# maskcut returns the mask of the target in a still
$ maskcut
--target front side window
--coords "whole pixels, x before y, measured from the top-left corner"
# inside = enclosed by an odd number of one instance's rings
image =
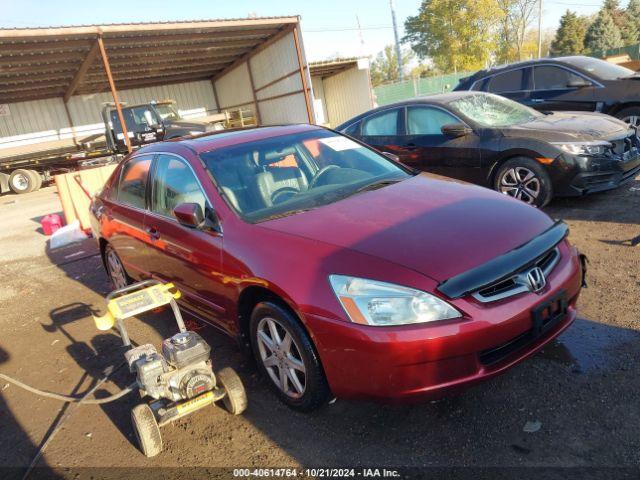
[[[511,92],[522,90],[523,69],[516,69],[496,75],[490,78],[487,90],[492,93]]]
[[[590,57],[581,56],[561,58],[561,60],[569,64],[595,75],[601,79],[606,80],[615,80],[623,78],[628,78],[637,75],[637,73],[630,69],[604,60]]]
[[[411,176],[407,171],[376,152],[346,137],[324,129],[310,131],[273,137],[218,149],[201,154],[201,159],[212,174],[227,203],[246,221],[254,223],[319,207],[336,202],[369,189],[382,188],[388,184],[403,180]]]
[[[175,207],[183,203],[197,203],[202,207],[202,213],[206,211],[207,203],[206,198],[194,173],[186,161],[177,157],[168,155],[159,155],[156,166],[152,196],[151,211],[167,217],[175,217],[173,211]]]
[[[427,107],[409,107],[407,113],[407,135],[442,135],[442,127],[449,124],[460,123],[458,119],[449,113],[439,108]]]
[[[563,68],[552,66],[541,66],[537,67],[534,67],[533,75],[534,81],[534,90],[544,90],[565,89],[569,88],[569,83],[575,81],[582,81],[583,78]]]
[[[482,126],[489,127],[501,127],[520,124],[529,122],[543,115],[535,110],[503,97],[497,95],[482,93],[475,93],[472,95],[465,96],[453,101],[448,104],[452,111]]]
[[[393,109],[369,117],[363,121],[362,130],[362,136],[394,136],[398,134],[398,123],[399,109]]]
[[[149,171],[151,165],[152,157],[148,156],[136,157],[129,160],[123,167],[117,192],[117,200],[122,203],[137,208],[144,209],[146,205],[145,199],[146,193],[146,188]]]

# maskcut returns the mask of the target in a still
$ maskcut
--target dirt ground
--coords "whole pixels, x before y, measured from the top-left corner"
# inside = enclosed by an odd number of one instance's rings
[[[52,400],[36,397],[0,380],[0,477],[22,477],[50,434],[55,431],[31,475],[97,478],[109,471],[125,477],[135,471],[110,468],[199,466],[206,475],[232,476],[216,467],[408,467],[599,467],[597,479],[622,472],[615,468],[640,466],[640,380],[638,365],[640,354],[640,246],[632,247],[629,241],[640,234],[640,180],[615,191],[583,198],[556,200],[547,210],[551,216],[564,219],[571,227],[570,240],[589,256],[589,285],[579,301],[580,320],[542,352],[493,381],[476,387],[459,396],[421,405],[389,406],[340,400],[311,415],[294,413],[280,404],[251,364],[228,339],[208,329],[200,331],[212,345],[215,365],[236,367],[247,387],[250,408],[237,418],[213,406],[163,429],[165,452],[153,459],[146,459],[136,448],[128,413],[137,400],[135,395],[105,406],[66,406]],[[97,383],[108,367],[122,363],[119,339],[115,334],[96,331],[90,313],[101,309],[109,284],[92,240],[61,253],[50,252],[39,226],[40,216],[61,210],[54,187],[50,187],[25,196],[3,195],[0,200],[0,371],[38,387],[68,394],[82,394]],[[151,316],[130,322],[130,334],[135,341],[156,343],[176,329],[168,317]],[[122,368],[97,390],[114,392],[132,380]],[[135,470],[146,476],[154,470]]]

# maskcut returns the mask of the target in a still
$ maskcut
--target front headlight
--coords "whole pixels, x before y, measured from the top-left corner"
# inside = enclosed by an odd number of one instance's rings
[[[611,147],[611,143],[604,141],[594,141],[592,142],[553,142],[552,144],[564,151],[573,155],[586,156],[603,155],[607,149]]]
[[[393,284],[377,281],[341,275],[330,275],[329,280],[336,295],[352,322],[368,325],[382,326],[412,324],[458,318],[462,315],[453,307],[444,301],[430,294],[414,289]]]
[[[193,136],[195,135],[199,135],[205,132],[201,131],[191,130],[193,131],[189,131],[189,134]]]

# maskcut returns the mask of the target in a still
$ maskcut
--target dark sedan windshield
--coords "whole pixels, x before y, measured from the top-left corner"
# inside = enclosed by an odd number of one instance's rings
[[[318,129],[311,131],[274,137],[203,153],[201,158],[213,176],[219,189],[231,206],[248,222],[259,222],[295,213],[331,203],[365,190],[379,188],[411,176],[406,170],[379,154],[348,138],[327,130]]]
[[[495,95],[483,93],[476,93],[451,101],[449,105],[453,112],[466,117],[478,124],[485,127],[501,127],[520,124],[527,123],[542,115],[542,114],[530,108],[513,101],[506,98]]]
[[[603,80],[615,80],[632,76],[637,74],[633,70],[600,59],[589,57],[577,56],[579,57],[570,57],[562,58],[563,61],[569,64],[593,74]]]

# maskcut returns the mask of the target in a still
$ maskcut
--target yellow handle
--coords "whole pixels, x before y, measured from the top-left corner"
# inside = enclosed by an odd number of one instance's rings
[[[107,331],[114,327],[115,319],[111,312],[107,312],[104,316],[93,316],[94,322],[98,330]]]

